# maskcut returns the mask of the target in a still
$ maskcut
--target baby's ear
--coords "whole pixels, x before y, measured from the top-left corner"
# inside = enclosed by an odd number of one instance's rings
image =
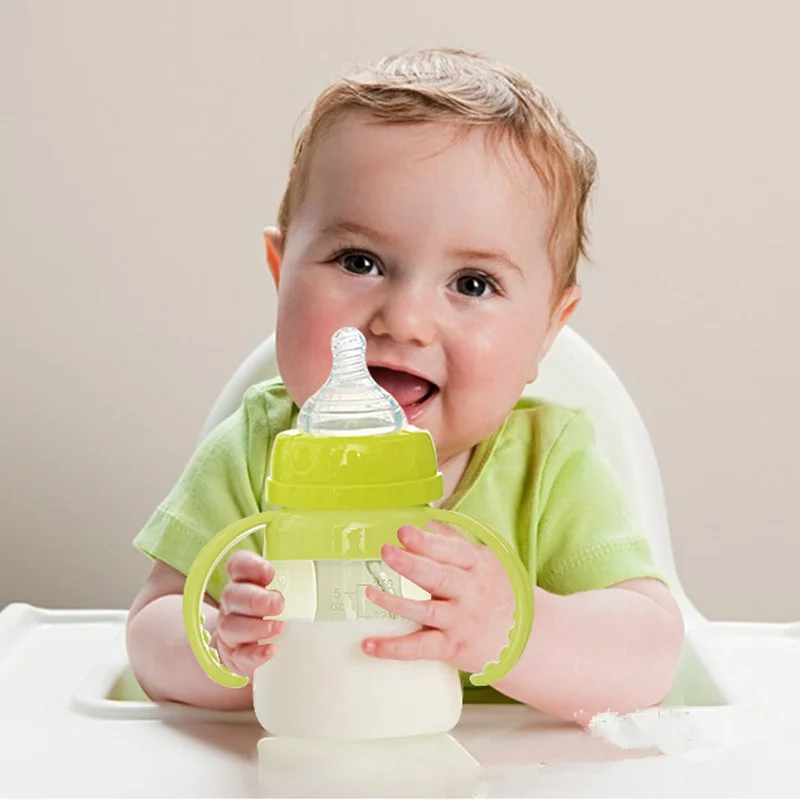
[[[269,227],[263,231],[264,238],[266,261],[276,287],[276,289],[279,285],[283,248],[283,236],[277,228]]]
[[[577,285],[573,285],[566,290],[553,316],[551,327],[556,327],[556,335],[569,321],[576,309],[581,299],[581,288]],[[553,340],[556,338],[554,334]]]
[[[546,336],[542,344],[539,360],[540,361],[546,356],[555,340],[563,327],[567,324],[575,311],[581,299],[581,290],[579,286],[574,285],[565,290],[551,317],[550,325]]]

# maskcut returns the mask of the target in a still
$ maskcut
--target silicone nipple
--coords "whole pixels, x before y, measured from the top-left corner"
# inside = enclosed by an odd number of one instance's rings
[[[407,421],[402,408],[393,397],[375,382],[368,371],[365,357],[366,339],[356,328],[346,327],[339,330],[333,335],[331,344],[333,359],[330,375],[321,388],[304,403],[298,418],[298,429],[307,433],[322,435],[351,435],[387,433],[401,430],[406,427]]]

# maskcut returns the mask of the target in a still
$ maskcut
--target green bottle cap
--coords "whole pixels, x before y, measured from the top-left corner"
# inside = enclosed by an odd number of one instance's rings
[[[304,403],[298,417],[298,429],[280,433],[274,443],[266,489],[268,502],[279,507],[314,510],[373,509],[428,504],[441,498],[444,492],[443,480],[438,468],[434,443],[429,433],[409,426],[400,404],[371,377],[366,362],[366,340],[358,329],[349,327],[338,330],[332,338],[332,368],[328,378],[321,388]]]

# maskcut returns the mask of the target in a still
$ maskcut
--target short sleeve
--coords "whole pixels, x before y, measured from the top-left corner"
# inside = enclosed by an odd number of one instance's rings
[[[206,543],[229,524],[261,511],[269,450],[272,435],[270,419],[265,407],[266,397],[262,387],[256,386],[249,389],[240,408],[213,430],[197,449],[176,484],[135,538],[134,545],[150,558],[161,560],[186,575],[199,552]],[[217,601],[228,579],[222,563],[214,572],[208,584],[208,593]],[[236,548],[263,552],[263,532],[257,532]]]
[[[665,579],[653,558],[649,544],[628,506],[621,483],[613,469],[597,447],[592,424],[583,412],[575,412],[564,427],[547,456],[541,475],[540,506],[537,541],[537,584],[546,590],[561,595],[607,587],[623,581],[639,578]]]

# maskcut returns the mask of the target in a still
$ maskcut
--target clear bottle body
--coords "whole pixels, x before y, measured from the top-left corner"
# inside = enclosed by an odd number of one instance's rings
[[[279,559],[270,557],[270,538],[278,545],[281,536],[297,537],[312,524],[326,526],[326,535],[342,544],[349,556],[370,548],[370,536],[396,542],[397,518],[412,522],[425,508],[410,508],[340,514],[313,511],[282,518],[266,536],[266,555],[276,571],[272,586],[285,594],[284,631],[275,638],[275,655],[255,671],[254,682],[254,709],[261,725],[273,735],[326,740],[357,740],[398,737],[447,732],[457,724],[462,708],[462,689],[458,671],[440,662],[387,660],[365,655],[361,642],[367,637],[407,635],[418,629],[419,625],[389,614],[366,598],[366,586],[372,585],[395,594],[419,600],[429,599],[429,594],[388,567],[380,558]]]

